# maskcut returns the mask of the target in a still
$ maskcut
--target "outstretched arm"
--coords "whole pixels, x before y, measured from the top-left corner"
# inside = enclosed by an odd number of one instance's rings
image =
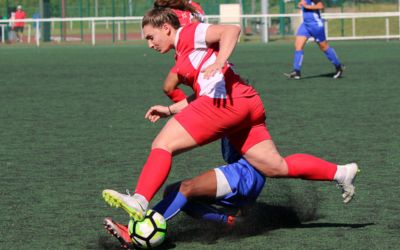
[[[165,118],[177,113],[178,113],[188,105],[188,103],[195,99],[195,95],[193,94],[187,98],[180,101],[169,106],[156,105],[149,108],[144,117],[154,123],[160,119],[161,118]]]

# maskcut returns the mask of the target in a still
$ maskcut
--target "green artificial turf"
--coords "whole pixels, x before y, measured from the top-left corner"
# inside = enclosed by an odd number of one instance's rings
[[[162,56],[140,45],[125,46],[75,46],[71,47],[45,46],[39,48],[14,46],[0,48],[0,195],[0,249],[119,249],[118,241],[108,235],[102,226],[102,218],[110,216],[126,224],[128,219],[123,211],[107,207],[101,196],[101,190],[111,188],[124,192],[127,188],[132,191],[149,150],[152,140],[165,122],[152,124],[144,119],[145,112],[150,105],[170,103],[160,90],[163,80],[173,63],[173,54]],[[355,201],[343,206],[339,189],[332,183],[285,179],[269,179],[250,218],[240,227],[230,230],[189,218],[182,213],[168,223],[168,239],[161,249],[393,249],[399,245],[400,205],[399,175],[400,149],[400,98],[399,69],[400,42],[359,41],[330,43],[346,66],[343,79],[331,79],[329,74],[335,70],[314,43],[306,45],[301,81],[287,80],[282,74],[291,70],[293,44],[284,42],[265,45],[239,44],[231,60],[236,66],[237,71],[258,90],[266,106],[268,128],[282,155],[300,152],[312,154],[340,164],[356,161],[362,170],[357,180]],[[219,141],[176,157],[167,183],[190,177],[224,163],[220,155]],[[162,197],[157,194],[152,205]]]

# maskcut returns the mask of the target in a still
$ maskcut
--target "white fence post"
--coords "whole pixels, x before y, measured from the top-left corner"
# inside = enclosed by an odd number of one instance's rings
[[[38,48],[40,45],[40,31],[39,24],[39,20],[37,20],[36,23],[36,44]]]
[[[5,42],[5,26],[7,25],[2,24],[1,27],[2,34],[2,38],[1,38],[3,45]]]
[[[95,21],[93,18],[91,23],[92,37],[92,44],[94,47],[96,43],[95,38],[95,25],[96,27],[95,22]]]
[[[353,16],[352,21],[352,34],[354,38],[356,35],[356,20]]]
[[[121,22],[118,21],[117,24],[117,40],[120,41],[121,39]]]
[[[31,24],[29,24],[28,27],[28,36],[27,43],[31,43]]]
[[[325,31],[326,37],[328,40],[328,36],[329,32],[328,34],[329,29],[328,22],[326,19],[325,24]]]
[[[387,41],[389,41],[390,30],[389,27],[389,18],[386,18],[386,22],[385,20],[386,26],[386,31]]]

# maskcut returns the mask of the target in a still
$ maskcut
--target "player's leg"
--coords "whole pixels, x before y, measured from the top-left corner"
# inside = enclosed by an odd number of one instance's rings
[[[179,188],[167,188],[166,196],[153,208],[155,210],[162,214],[167,220],[171,218],[177,214],[187,203],[189,199],[194,199],[200,197],[207,197],[212,199],[215,198],[216,190],[216,178],[214,170],[210,170],[202,174],[191,179],[184,180],[178,184]]]
[[[303,154],[296,154],[283,158],[280,154],[271,138],[267,129],[263,122],[248,129],[244,129],[237,131],[231,141],[237,148],[240,148],[245,159],[265,176],[274,177],[283,177],[300,178],[310,180],[336,181],[342,186],[344,202],[349,202],[354,194],[354,188],[353,184],[358,168],[356,164],[350,164],[342,166],[332,163],[311,155]],[[261,113],[257,116],[263,117],[262,110],[256,109],[263,104],[258,96],[251,101],[252,109],[256,120],[257,113]]]
[[[168,220],[172,218],[181,211],[183,211],[193,217],[216,222],[224,224],[233,225],[235,220],[234,215],[229,215],[211,205],[216,200],[232,192],[232,190],[225,175],[218,169],[211,170],[191,179],[185,180],[179,183],[167,186],[164,199],[157,204],[153,209],[163,215]],[[230,168],[238,163],[234,163],[225,166],[222,168]]]
[[[295,79],[300,79],[301,77],[301,72],[302,64],[304,56],[304,52],[303,49],[310,35],[304,23],[300,25],[296,34],[295,42],[294,47],[295,47],[295,51],[293,61],[293,71],[290,73],[285,74],[288,78]]]
[[[238,217],[234,214],[230,215],[208,203],[195,200],[191,201],[189,201],[182,209],[183,213],[184,212],[188,215],[194,218],[205,220],[227,225],[232,226],[238,221]]]
[[[300,178],[309,180],[330,181],[337,181],[340,186],[342,187],[344,202],[347,203],[351,200],[354,193],[354,187],[353,183],[355,179],[358,169],[357,165],[354,163],[340,166],[317,157],[306,154],[294,154],[284,158],[280,156],[272,140],[265,140],[265,141],[258,143],[248,150],[244,156],[252,165],[266,176],[273,177],[281,177]]]
[[[313,37],[314,37],[316,42],[317,42],[320,49],[325,55],[328,60],[333,64],[336,70],[335,75],[334,73],[333,78],[338,78],[342,76],[344,67],[342,66],[341,62],[338,57],[334,48],[330,47],[325,34],[324,26],[320,26],[313,27],[311,32]]]
[[[113,190],[103,190],[103,198],[112,206],[120,207],[126,211],[130,216],[136,220],[142,220],[149,202],[165,181],[170,171],[172,160],[172,151],[175,154],[179,153],[197,146],[197,144],[191,136],[180,124],[176,119],[171,118],[157,136],[153,142],[151,151],[141,173],[133,196],[122,194]]]
[[[323,51],[326,57],[334,66],[336,70],[335,75],[334,73],[333,78],[340,78],[343,74],[344,67],[343,66],[333,47],[330,47],[327,41],[326,40],[317,44],[320,46],[321,51]]]

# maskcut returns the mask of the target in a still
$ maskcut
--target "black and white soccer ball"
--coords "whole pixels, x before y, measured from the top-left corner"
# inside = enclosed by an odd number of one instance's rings
[[[148,210],[145,215],[144,220],[140,221],[135,221],[131,219],[128,225],[128,230],[131,238],[134,245],[140,248],[153,248],[160,245],[164,240],[166,236],[166,221],[163,216],[159,213],[153,210]]]

